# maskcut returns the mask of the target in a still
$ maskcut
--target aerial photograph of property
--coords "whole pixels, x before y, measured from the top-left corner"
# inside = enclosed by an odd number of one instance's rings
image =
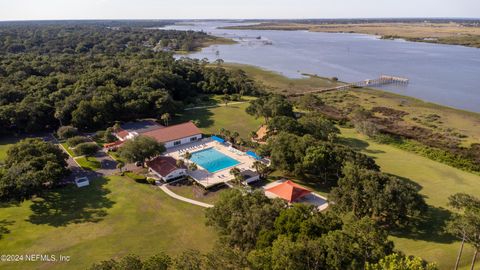
[[[334,1],[196,0],[0,0],[0,270],[367,270],[480,270],[480,0],[340,0]]]

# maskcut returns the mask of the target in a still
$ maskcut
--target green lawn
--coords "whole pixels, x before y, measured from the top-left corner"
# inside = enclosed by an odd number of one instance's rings
[[[70,148],[66,142],[60,144],[63,146],[63,147],[71,157],[76,157],[78,156],[74,153],[73,149]]]
[[[89,170],[93,170],[93,171],[101,168],[101,163],[94,157],[89,157],[88,159],[85,157],[78,157],[80,158],[75,158],[76,162],[83,168]]]
[[[414,234],[400,234],[392,238],[397,248],[408,254],[416,255],[430,261],[436,261],[441,269],[452,269],[460,243],[443,233],[442,224],[449,215],[449,211],[445,209],[450,195],[458,192],[463,192],[478,196],[480,192],[480,177],[431,160],[396,148],[392,146],[379,144],[360,135],[352,129],[342,129],[342,135],[345,139],[345,143],[355,147],[367,154],[374,157],[383,172],[392,174],[413,182],[419,185],[420,193],[425,196],[426,201],[430,206],[430,211],[425,215],[429,217],[429,222],[423,227],[421,232]],[[467,269],[472,257],[473,251],[470,247],[466,246],[462,262],[462,269]]]
[[[7,137],[9,138],[0,138],[0,164],[4,161],[7,155],[7,152],[10,147],[14,144],[19,141],[19,139],[11,137]]]
[[[71,263],[0,263],[0,269],[63,269],[67,268],[84,269],[95,262],[134,253],[146,257],[163,250],[173,256],[184,250],[190,248],[206,251],[210,250],[216,240],[216,233],[204,225],[204,209],[171,198],[156,188],[149,185],[138,184],[125,177],[114,176],[107,179],[95,179],[89,187],[79,189],[72,187],[50,192],[46,197],[24,202],[18,205],[2,205],[0,209],[0,245],[2,253],[11,254],[23,254],[34,253],[71,255]]]
[[[249,134],[251,131],[255,131],[262,125],[263,121],[262,119],[257,119],[245,113],[245,110],[249,103],[245,103],[241,104],[231,105],[226,106],[186,111],[179,117],[173,120],[176,123],[184,122],[190,120],[195,120],[199,121],[199,127],[207,134],[217,134],[222,127],[233,132],[237,131],[243,138],[248,139]]]

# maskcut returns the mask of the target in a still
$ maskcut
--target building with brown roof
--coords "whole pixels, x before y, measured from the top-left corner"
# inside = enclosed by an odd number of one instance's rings
[[[144,136],[147,136],[153,138],[159,142],[163,143],[167,149],[169,148],[193,142],[200,140],[202,137],[202,133],[199,128],[194,125],[191,121],[184,123],[170,126],[158,129],[151,130],[141,134]]]
[[[185,177],[187,175],[187,171],[185,166],[180,166],[182,167],[177,166],[177,161],[173,157],[167,156],[159,156],[145,163],[149,169],[149,172],[155,174],[159,178],[166,182],[172,181],[178,179]]]

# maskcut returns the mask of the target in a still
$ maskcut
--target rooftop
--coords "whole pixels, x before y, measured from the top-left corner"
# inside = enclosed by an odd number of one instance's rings
[[[176,165],[176,161],[177,160],[172,157],[168,156],[159,156],[151,160],[146,162],[147,166],[159,174],[164,177],[168,175],[174,171],[180,168]]]
[[[121,128],[126,131],[131,132],[143,133],[149,131],[163,128],[163,126],[159,124],[152,120],[142,120],[140,121],[130,122],[122,124],[121,123]]]
[[[142,135],[150,137],[155,139],[158,141],[163,143],[176,140],[183,138],[192,136],[202,134],[201,130],[197,127],[191,122],[187,122],[181,124],[169,126],[164,128],[151,130],[144,133]]]
[[[289,180],[282,183],[267,189],[265,190],[273,194],[288,201],[289,202],[293,202],[297,200],[310,194],[312,192],[311,191],[299,185],[292,182],[292,181]]]

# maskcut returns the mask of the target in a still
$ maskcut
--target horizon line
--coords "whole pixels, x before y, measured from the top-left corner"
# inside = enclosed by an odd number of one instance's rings
[[[0,19],[0,22],[36,22],[59,21],[229,21],[227,20],[236,21],[263,20],[265,21],[270,20],[377,20],[381,19],[385,20],[406,19],[452,19],[457,20],[461,19],[474,20],[480,20],[480,17],[431,17],[425,16],[427,17],[348,17],[326,18],[312,18],[314,17],[306,18],[201,18],[203,19],[195,18],[177,18],[173,19],[163,18],[151,18],[147,19],[143,18],[142,19],[128,18],[101,18],[103,19],[90,18],[54,19],[8,19],[6,20]]]

